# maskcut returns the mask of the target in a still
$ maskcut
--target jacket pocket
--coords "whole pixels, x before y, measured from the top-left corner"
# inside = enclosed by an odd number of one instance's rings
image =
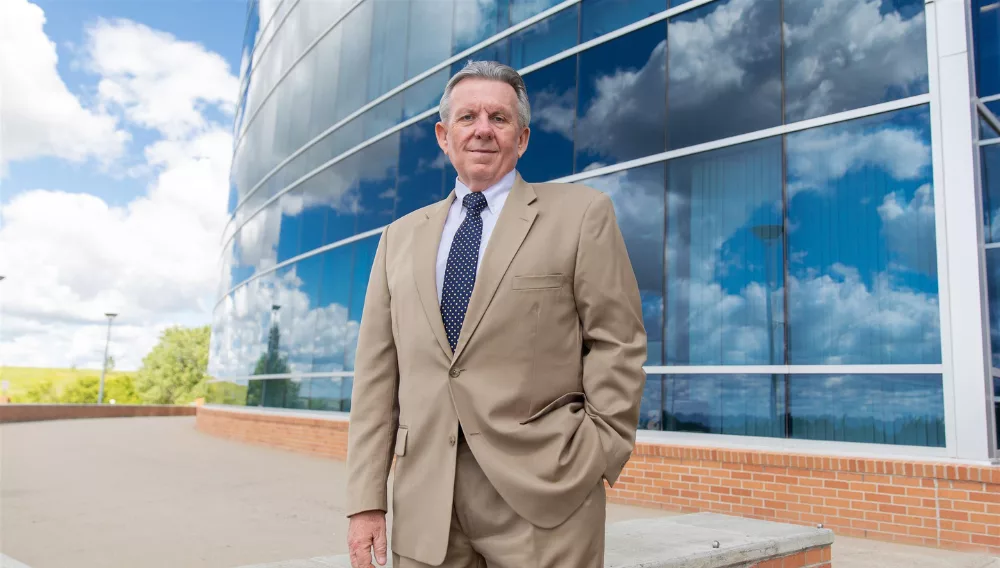
[[[583,408],[586,398],[584,393],[580,392],[570,392],[560,396],[535,413],[525,420],[520,422],[521,425],[528,424],[557,409],[567,405],[575,405],[574,411]]]
[[[562,287],[565,281],[564,274],[550,274],[548,275],[528,275],[514,276],[512,279],[512,289],[517,290],[550,289]]]
[[[408,430],[406,427],[398,427],[397,433],[394,452],[396,456],[401,456],[405,455],[407,438]]]

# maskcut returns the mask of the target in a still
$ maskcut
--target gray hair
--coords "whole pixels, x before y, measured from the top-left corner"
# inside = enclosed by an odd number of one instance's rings
[[[479,78],[504,82],[513,87],[519,104],[517,109],[519,125],[522,129],[530,124],[530,106],[525,85],[521,75],[514,69],[501,63],[493,61],[474,61],[470,60],[465,67],[453,76],[449,81],[440,100],[439,113],[442,122],[447,124],[450,116],[450,96],[456,84],[465,79],[472,78]]]

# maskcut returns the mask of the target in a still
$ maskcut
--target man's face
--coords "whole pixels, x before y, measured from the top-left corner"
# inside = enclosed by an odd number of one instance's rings
[[[524,152],[528,144],[529,129],[519,127],[517,115],[517,98],[513,87],[503,82],[477,78],[471,78],[460,81],[452,91],[450,99],[451,109],[448,124],[438,123],[435,128],[438,142],[456,170],[461,181],[474,191],[481,191],[493,185],[516,165],[517,160]]]

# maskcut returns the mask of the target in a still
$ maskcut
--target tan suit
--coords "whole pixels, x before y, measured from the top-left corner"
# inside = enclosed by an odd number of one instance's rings
[[[371,509],[387,510],[387,478],[395,455],[392,552],[433,566],[442,563],[448,551],[456,498],[457,435],[460,423],[472,457],[506,506],[540,531],[563,526],[584,502],[599,493],[603,536],[603,478],[613,485],[633,448],[645,375],[646,341],[639,291],[609,197],[595,190],[578,184],[528,184],[518,175],[487,245],[454,355],[448,344],[437,299],[435,261],[443,227],[454,195],[393,222],[382,234],[370,278],[358,339],[348,452],[348,515]]]

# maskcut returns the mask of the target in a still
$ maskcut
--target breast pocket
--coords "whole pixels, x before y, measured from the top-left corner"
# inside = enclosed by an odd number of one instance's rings
[[[512,290],[534,290],[557,289],[562,288],[567,280],[563,274],[546,274],[544,275],[526,275],[514,276],[512,280]]]

